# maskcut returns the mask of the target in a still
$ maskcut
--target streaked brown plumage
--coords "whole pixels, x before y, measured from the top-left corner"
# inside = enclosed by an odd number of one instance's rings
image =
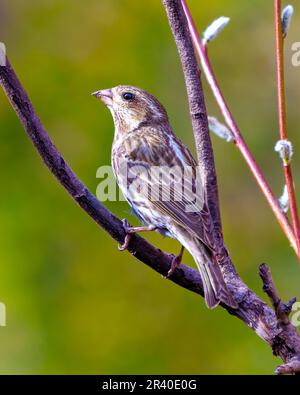
[[[206,204],[205,196],[199,201],[194,202],[194,210],[187,212],[186,207],[188,202],[187,195],[192,196],[195,192],[198,180],[196,176],[199,169],[189,150],[184,145],[174,134],[169,122],[166,111],[156,98],[143,90],[132,86],[119,86],[114,88],[95,92],[94,95],[102,100],[111,111],[115,126],[115,134],[112,149],[112,164],[117,181],[124,195],[136,214],[149,230],[155,230],[162,234],[177,239],[193,256],[201,275],[204,287],[206,304],[209,308],[213,308],[221,301],[234,308],[238,307],[227,287],[215,256],[212,227],[213,223]],[[153,174],[152,169],[158,166],[163,167],[164,171],[162,177],[169,177],[170,185],[171,200],[162,198],[164,187],[158,178],[157,174]],[[171,175],[168,169],[182,169],[182,180],[185,184],[184,188],[189,194],[182,196],[177,183],[170,180]],[[129,171],[139,169],[140,173],[134,173],[135,177],[124,176],[124,166]],[[158,194],[154,198],[148,191],[159,185]],[[186,177],[184,172],[186,168],[191,169],[191,178]],[[138,189],[130,188],[137,180],[141,183]],[[144,230],[143,226],[137,230]]]

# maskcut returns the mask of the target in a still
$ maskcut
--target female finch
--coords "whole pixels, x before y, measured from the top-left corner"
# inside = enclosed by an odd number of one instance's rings
[[[144,226],[131,228],[124,222],[127,235],[122,249],[126,249],[133,233],[149,230],[154,230],[164,235],[177,239],[183,247],[180,254],[173,261],[168,276],[172,274],[181,259],[184,247],[190,252],[196,263],[202,279],[206,303],[209,308],[217,306],[220,301],[233,308],[237,306],[225,282],[216,258],[212,236],[213,222],[206,204],[205,196],[200,197],[203,187],[199,193],[199,172],[196,163],[188,149],[175,135],[170,125],[166,111],[156,98],[142,89],[130,86],[118,86],[114,88],[98,91],[92,94],[102,100],[112,113],[115,127],[115,132],[112,150],[112,165],[117,182],[124,196]]]

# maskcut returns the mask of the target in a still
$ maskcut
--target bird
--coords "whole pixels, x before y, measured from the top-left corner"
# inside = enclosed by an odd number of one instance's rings
[[[155,231],[161,234],[178,240],[181,245],[181,252],[172,259],[171,267],[166,277],[171,277],[181,261],[184,249],[191,254],[197,266],[202,280],[206,305],[211,309],[215,307],[221,302],[233,309],[237,308],[237,303],[227,286],[218,261],[215,244],[213,238],[213,222],[208,206],[204,188],[197,188],[201,184],[203,175],[201,170],[189,150],[184,144],[174,133],[169,121],[167,112],[163,106],[156,97],[140,88],[129,85],[120,85],[115,87],[96,91],[92,95],[101,100],[111,112],[115,128],[111,154],[112,166],[117,183],[125,198],[143,225],[138,227],[130,227],[127,221],[123,220],[126,235],[124,243],[119,249],[124,250],[128,248],[131,237],[134,233],[149,231]],[[167,199],[162,196],[165,191],[167,185],[169,189]],[[200,189],[199,198],[195,197],[196,190]],[[189,169],[188,175],[184,172]],[[163,183],[160,178],[165,178]],[[182,193],[183,189],[187,192]]]

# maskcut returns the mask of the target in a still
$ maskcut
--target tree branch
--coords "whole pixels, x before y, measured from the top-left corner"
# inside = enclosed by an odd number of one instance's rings
[[[33,107],[27,94],[17,77],[8,60],[6,66],[0,66],[0,82],[10,102],[29,137],[46,165],[69,194],[90,217],[114,239],[120,243],[124,242],[125,233],[121,221],[106,209],[76,176],[52,142]],[[288,326],[279,329],[276,315],[273,310],[269,307],[253,292],[247,287],[233,271],[231,281],[229,285],[235,299],[239,305],[238,309],[233,310],[222,304],[224,309],[241,320],[261,338],[272,347],[274,354],[280,356],[286,364],[291,363],[300,356],[300,339],[294,327]],[[136,258],[162,275],[166,275],[170,267],[172,256],[157,249],[138,235],[133,235],[128,251]],[[198,271],[181,263],[170,279],[178,285],[203,296],[203,286]]]
[[[223,244],[223,240],[219,204],[217,181],[214,158],[208,125],[207,113],[200,75],[200,70],[197,63],[190,34],[183,10],[178,1],[170,0],[163,0],[163,4],[165,8],[180,58],[184,75],[189,104],[190,113],[196,146],[198,161],[201,164],[202,178],[203,185],[206,191],[207,200],[209,209],[214,222],[214,226],[216,241]]]
[[[296,301],[296,298],[294,298],[284,305],[280,298],[277,290],[272,278],[271,272],[269,268],[264,264],[260,265],[259,273],[261,278],[263,282],[263,290],[269,297],[272,304],[278,321],[280,325],[287,325],[289,322],[289,315],[291,312],[293,305]]]
[[[297,254],[297,246],[293,230],[285,214],[282,210],[267,181],[262,171],[258,165],[249,149],[223,95],[215,75],[207,53],[207,47],[203,45],[195,24],[187,5],[186,0],[181,0],[186,16],[191,36],[193,41],[205,75],[212,92],[223,116],[234,137],[235,143],[245,160],[257,183],[287,238]]]

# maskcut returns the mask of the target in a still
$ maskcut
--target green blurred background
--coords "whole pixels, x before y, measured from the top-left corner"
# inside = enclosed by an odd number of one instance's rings
[[[25,135],[5,96],[0,93],[0,167],[1,187],[0,210],[0,300],[7,306],[7,326],[0,329],[0,373],[120,373],[168,374],[207,373],[271,373],[279,362],[264,343],[242,323],[222,310],[208,311],[201,298],[165,280],[125,252],[120,253],[115,242],[92,222],[71,200],[45,167]],[[119,0],[0,0],[0,40],[6,43],[8,55],[31,98],[47,130],[74,170],[94,193],[97,187],[96,170],[99,166],[109,164],[113,129],[112,119],[106,108],[90,96],[91,91],[121,84],[137,85],[155,94],[166,105],[175,131],[194,152],[194,146],[182,74],[176,50],[161,1]],[[200,30],[217,17],[223,15],[231,17],[231,23],[210,46],[211,58],[222,87],[246,139],[277,195],[281,194],[283,179],[279,161],[273,150],[278,135],[277,122],[272,1],[211,0],[207,1],[189,0],[189,4]],[[243,279],[262,297],[261,283],[257,274],[259,264],[264,261],[270,265],[282,297],[289,298],[299,294],[300,269],[294,254],[237,150],[233,146],[213,137],[220,192],[225,238],[233,259]],[[297,185],[300,179],[299,128],[300,69],[291,65],[291,44],[300,40],[300,12],[297,8],[286,44],[286,72],[289,132],[295,147],[294,168]],[[178,243],[149,233],[146,238],[165,251],[178,252]],[[106,203],[114,213],[135,222],[126,203]],[[207,104],[210,114],[220,116],[205,82]],[[186,254],[184,262],[193,265],[192,259]]]

